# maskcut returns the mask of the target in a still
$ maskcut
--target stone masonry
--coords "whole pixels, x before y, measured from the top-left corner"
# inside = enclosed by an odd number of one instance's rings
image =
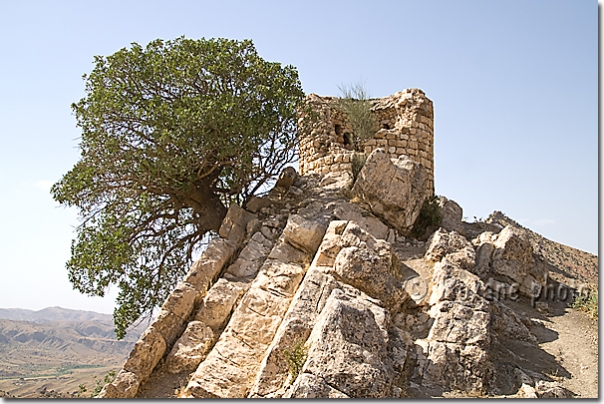
[[[407,89],[384,98],[370,100],[372,104],[371,110],[378,126],[378,130],[372,139],[365,140],[358,149],[367,156],[377,148],[384,148],[392,159],[405,155],[427,168],[428,178],[426,185],[430,194],[434,194],[434,133],[433,104],[421,89]],[[345,114],[335,106],[336,97],[322,97],[311,93],[306,99],[313,111],[318,114],[318,118],[314,124],[303,129],[299,137],[299,170],[302,175],[309,173],[325,174],[329,172],[350,170],[352,155],[356,152],[351,142],[352,127],[347,121]]]

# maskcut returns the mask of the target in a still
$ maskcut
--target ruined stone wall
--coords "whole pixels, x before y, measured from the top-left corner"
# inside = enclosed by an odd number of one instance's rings
[[[426,168],[429,174],[428,188],[434,194],[434,153],[433,104],[420,89],[407,89],[384,98],[371,100],[372,106],[371,110],[378,126],[378,130],[372,139],[368,139],[361,144],[358,150],[367,155],[377,148],[384,148],[392,158],[397,158],[402,155],[406,155]],[[347,121],[346,115],[335,106],[335,97],[321,97],[315,94],[309,94],[307,101],[318,115],[313,125],[302,126],[299,138],[299,170],[301,174],[312,173],[325,174],[329,172],[350,170],[352,156],[356,151],[351,141],[352,127]]]

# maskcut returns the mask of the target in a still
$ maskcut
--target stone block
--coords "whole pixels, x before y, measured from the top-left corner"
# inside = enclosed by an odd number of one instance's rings
[[[98,398],[120,399],[125,398],[134,398],[140,385],[139,377],[134,373],[123,370],[120,370],[113,382],[104,386],[101,392],[99,393]]]
[[[206,249],[201,256],[192,266],[188,274],[185,276],[184,281],[190,284],[199,292],[204,295],[207,290],[209,285],[220,272],[225,264],[232,256],[236,249],[234,244],[226,239],[217,238],[210,241]]]
[[[393,227],[405,234],[409,232],[413,226],[423,203],[424,199],[433,192],[427,188],[428,173],[423,167],[413,161],[408,157],[403,155],[393,162],[383,149],[378,149],[370,154],[352,190],[353,195],[358,197],[368,203],[373,213],[381,217]]]
[[[350,298],[338,289],[333,290],[312,331],[307,343],[309,347],[307,360],[303,368],[303,374],[308,373],[324,380],[328,386],[352,398],[377,398],[390,396],[394,378],[394,372],[387,358],[387,332],[384,320],[386,316],[384,309],[362,298]],[[298,382],[298,389],[304,379]]]
[[[236,245],[238,245],[244,240],[246,233],[246,224],[256,216],[249,212],[248,212],[233,202],[230,206],[219,230],[219,235],[223,238],[228,239]]]
[[[298,215],[290,215],[286,226],[283,232],[286,241],[299,248],[314,255],[326,231],[326,227],[320,223],[308,220]]]
[[[159,361],[166,351],[166,342],[160,333],[152,326],[144,332],[134,346],[123,367],[123,371],[135,374],[139,383],[147,379]],[[129,376],[127,380],[132,380]]]
[[[221,277],[208,292],[201,306],[198,310],[195,316],[195,320],[202,322],[213,330],[212,331],[217,332],[224,327],[233,309],[235,304],[248,288],[247,284],[239,282],[231,282]]]
[[[283,398],[305,398],[309,399],[318,398],[350,398],[350,397],[338,390],[330,386],[321,378],[309,373],[302,373],[293,384],[291,388]]]
[[[235,261],[225,272],[239,278],[252,277],[256,275],[260,267],[272,249],[273,243],[263,235],[261,231],[255,233],[247,244],[240,253]]]
[[[193,321],[188,324],[186,329],[174,345],[171,351],[166,358],[165,367],[167,372],[175,374],[186,371],[190,372],[194,370],[205,357],[212,345],[214,334],[211,328],[199,321]]]
[[[268,207],[272,205],[272,202],[267,198],[260,198],[255,196],[251,196],[249,200],[246,204],[246,209],[253,213],[257,213],[261,209],[265,207]],[[308,166],[309,170],[310,168],[310,163]]]

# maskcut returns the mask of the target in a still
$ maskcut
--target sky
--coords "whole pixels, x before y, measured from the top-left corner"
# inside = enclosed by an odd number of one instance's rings
[[[594,0],[468,0],[286,1],[86,0],[0,0],[0,286],[0,307],[17,307],[37,310],[52,306],[112,313],[116,291],[111,289],[105,298],[90,298],[72,289],[65,266],[78,222],[77,211],[59,206],[51,197],[48,189],[79,161],[78,132],[70,105],[85,96],[82,75],[92,70],[94,55],[107,56],[135,42],[144,45],[155,39],[223,37],[236,40],[252,39],[260,56],[267,60],[297,66],[304,92],[322,95],[339,95],[338,86],[362,81],[372,97],[383,97],[408,88],[420,88],[435,103],[435,192],[460,203],[468,220],[485,217],[497,209],[547,238],[593,253],[598,254],[598,3]]]

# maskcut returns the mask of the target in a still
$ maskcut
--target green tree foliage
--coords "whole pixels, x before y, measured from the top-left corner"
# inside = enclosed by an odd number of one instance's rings
[[[353,131],[353,137],[352,142],[354,146],[358,151],[362,141],[373,137],[377,129],[377,124],[371,113],[371,101],[369,101],[369,95],[361,82],[347,86],[345,85],[339,86],[341,96],[336,105],[346,114],[348,122],[351,124]]]
[[[114,316],[118,337],[123,337],[127,328],[143,315],[149,315],[167,296],[191,264],[191,257],[208,233],[218,229],[229,204],[234,201],[242,202],[256,192],[295,159],[295,141],[298,108],[305,97],[295,67],[264,61],[257,53],[251,41],[238,41],[222,39],[192,40],[183,37],[170,41],[156,40],[143,47],[135,43],[107,57],[96,56],[91,74],[85,76],[85,97],[71,106],[82,133],[80,144],[81,158],[51,190],[54,199],[64,205],[78,208],[81,220],[67,266],[70,280],[76,290],[92,296],[103,296],[109,285],[117,285],[120,289]]]

